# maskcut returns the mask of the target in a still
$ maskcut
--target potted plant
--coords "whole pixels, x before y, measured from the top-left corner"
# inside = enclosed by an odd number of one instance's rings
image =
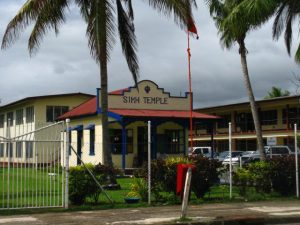
[[[124,199],[125,202],[129,204],[138,203],[140,201],[140,197],[138,193],[134,191],[130,191],[130,193],[129,191]]]

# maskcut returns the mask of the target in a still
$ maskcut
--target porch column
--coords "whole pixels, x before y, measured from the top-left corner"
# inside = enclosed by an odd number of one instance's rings
[[[122,169],[124,170],[126,167],[126,154],[127,148],[126,150],[127,146],[127,138],[126,129],[126,125],[123,121],[123,123],[121,123],[122,129]]]
[[[157,159],[157,121],[153,121],[152,119],[151,124],[151,159]]]

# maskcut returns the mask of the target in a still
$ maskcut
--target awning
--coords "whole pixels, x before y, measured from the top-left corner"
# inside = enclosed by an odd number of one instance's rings
[[[89,124],[89,125],[84,128],[84,129],[89,130],[94,130],[95,128],[95,124]]]
[[[83,125],[78,125],[74,127],[73,126],[72,130],[81,131],[83,130]]]

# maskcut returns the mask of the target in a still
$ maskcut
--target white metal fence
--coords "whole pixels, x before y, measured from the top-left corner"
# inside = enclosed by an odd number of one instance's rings
[[[0,135],[0,209],[32,208],[53,207],[62,207],[64,204],[64,189],[65,177],[63,169],[65,150],[66,146],[64,133],[66,128],[64,122],[59,122],[28,132],[15,132],[16,128],[10,127],[6,128],[5,137]]]

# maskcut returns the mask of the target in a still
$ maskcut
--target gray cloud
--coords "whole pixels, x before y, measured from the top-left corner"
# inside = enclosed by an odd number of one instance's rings
[[[80,16],[77,8],[72,4],[68,13],[67,23],[61,26],[60,34],[56,37],[53,33],[49,33],[45,38],[38,53],[30,59],[27,49],[27,41],[30,29],[25,30],[18,42],[8,50],[0,52],[0,96],[3,104],[28,96],[57,93],[78,92],[85,92],[95,94],[100,82],[98,66],[90,55],[85,34],[86,27]],[[192,74],[194,97],[194,107],[201,107],[247,101],[247,95],[243,85],[241,66],[237,46],[233,47],[230,51],[221,49],[217,31],[205,5],[199,1],[199,9],[195,13],[195,18],[200,36],[199,40],[191,39],[192,63]],[[187,35],[175,25],[172,19],[168,19],[148,7],[146,1],[134,1],[136,33],[138,38],[139,48],[138,52],[141,70],[140,79],[150,79],[174,95],[181,95],[188,90],[187,71]],[[289,80],[293,79],[293,73],[300,75],[299,66],[294,63],[293,59],[288,57],[282,38],[277,42],[272,41],[271,30],[272,25],[269,23],[261,29],[251,32],[247,38],[246,42],[249,53],[248,58],[250,75],[256,97],[261,99],[273,85],[295,92],[295,85]],[[134,85],[123,55],[118,40],[112,53],[109,65],[109,89],[113,90]],[[2,37],[6,26],[9,21],[25,1],[21,0],[0,0],[0,37]],[[299,43],[299,38],[294,37],[294,41]]]

